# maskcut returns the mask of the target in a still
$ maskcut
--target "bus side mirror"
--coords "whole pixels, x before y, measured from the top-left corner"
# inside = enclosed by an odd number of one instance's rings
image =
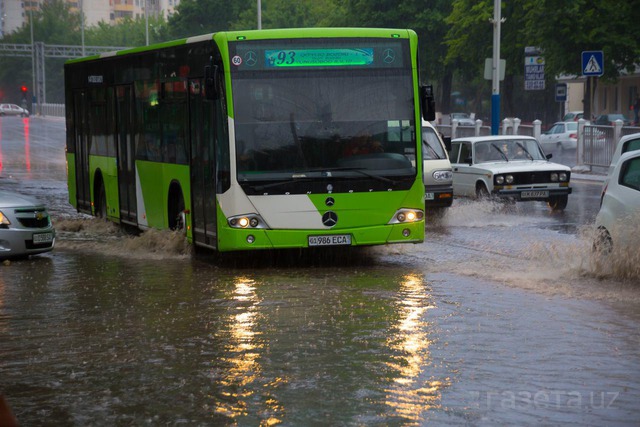
[[[420,95],[421,101],[422,115],[423,119],[427,121],[431,121],[435,120],[435,102],[433,94],[433,86],[429,85],[420,86]]]
[[[218,78],[218,67],[216,66],[212,67],[208,65],[205,68],[205,93],[206,99],[211,100],[218,100],[217,86],[216,82]]]

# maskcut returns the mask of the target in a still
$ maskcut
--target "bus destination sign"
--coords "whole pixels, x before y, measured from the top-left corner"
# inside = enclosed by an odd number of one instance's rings
[[[265,50],[265,67],[321,67],[368,66],[372,65],[374,61],[373,48],[331,48],[329,49],[297,49],[275,50]]]

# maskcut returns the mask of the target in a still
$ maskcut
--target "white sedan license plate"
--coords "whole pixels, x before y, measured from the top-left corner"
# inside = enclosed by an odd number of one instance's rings
[[[53,239],[53,234],[51,233],[39,233],[37,234],[33,234],[32,236],[32,240],[34,244],[50,243]]]
[[[547,191],[524,191],[520,194],[522,198],[545,198],[549,196],[549,192]]]
[[[315,235],[313,236],[308,236],[308,244],[311,248],[311,246],[326,246],[347,245],[351,245],[351,235]]]
[[[425,192],[425,200],[434,200],[435,198],[435,194],[431,192],[427,192],[426,194]]]

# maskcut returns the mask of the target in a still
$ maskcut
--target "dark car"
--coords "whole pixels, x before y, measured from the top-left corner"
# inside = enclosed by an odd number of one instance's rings
[[[596,125],[602,125],[613,126],[615,121],[620,120],[623,122],[623,126],[630,126],[632,121],[626,117],[622,114],[604,114],[597,117],[594,123]]]

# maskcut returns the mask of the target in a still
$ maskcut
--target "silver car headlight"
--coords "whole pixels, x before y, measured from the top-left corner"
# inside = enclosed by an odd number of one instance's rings
[[[514,182],[514,176],[512,175],[506,175],[506,183],[509,184],[513,184]]]
[[[558,175],[558,173],[554,172],[550,174],[550,181],[555,182],[557,182],[559,178]]]
[[[561,172],[559,175],[559,179],[561,182],[565,182],[568,181],[568,176],[566,172]]]
[[[505,177],[502,175],[497,175],[495,178],[495,180],[496,184],[501,185],[503,185],[505,181]]]

